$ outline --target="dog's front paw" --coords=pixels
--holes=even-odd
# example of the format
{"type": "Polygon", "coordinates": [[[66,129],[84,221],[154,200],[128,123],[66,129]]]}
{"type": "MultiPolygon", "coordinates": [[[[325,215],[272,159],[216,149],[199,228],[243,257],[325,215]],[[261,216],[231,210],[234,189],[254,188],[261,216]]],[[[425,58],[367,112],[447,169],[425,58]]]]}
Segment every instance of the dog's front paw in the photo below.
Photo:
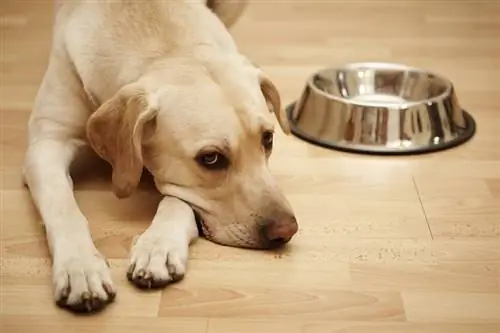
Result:
{"type": "Polygon", "coordinates": [[[113,301],[116,295],[116,291],[112,281],[108,264],[105,258],[97,251],[85,251],[75,250],[73,256],[67,251],[68,256],[54,261],[53,270],[53,279],[55,296],[55,300],[58,305],[76,312],[92,312],[100,310],[113,301]]]}
{"type": "Polygon", "coordinates": [[[161,235],[155,235],[147,232],[140,236],[132,247],[131,256],[131,263],[127,273],[128,279],[138,287],[148,289],[164,287],[170,283],[181,280],[184,276],[186,268],[188,249],[188,245],[180,241],[173,240],[161,235]]]}

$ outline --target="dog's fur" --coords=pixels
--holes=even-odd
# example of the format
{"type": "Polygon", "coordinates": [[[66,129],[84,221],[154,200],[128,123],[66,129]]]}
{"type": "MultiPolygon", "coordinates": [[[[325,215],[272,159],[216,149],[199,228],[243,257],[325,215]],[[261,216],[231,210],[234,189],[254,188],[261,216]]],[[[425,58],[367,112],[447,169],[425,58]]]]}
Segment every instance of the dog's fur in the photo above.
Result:
{"type": "Polygon", "coordinates": [[[113,191],[119,197],[130,196],[138,184],[144,167],[152,174],[156,187],[163,196],[151,225],[133,244],[128,277],[138,286],[159,287],[182,278],[185,273],[189,244],[198,234],[196,222],[197,217],[207,238],[220,244],[253,248],[266,248],[287,242],[297,232],[297,223],[291,208],[269,171],[267,161],[271,152],[275,115],[283,132],[290,133],[279,94],[269,77],[239,53],[227,29],[237,20],[244,0],[209,1],[209,6],[202,0],[154,0],[144,1],[122,0],[77,0],[60,4],[55,22],[53,45],[47,70],[40,87],[29,123],[29,144],[24,169],[24,177],[45,225],[48,243],[52,255],[55,301],[72,310],[94,311],[112,301],[116,292],[106,260],[95,247],[85,218],[75,201],[69,167],[81,148],[88,145],[112,166],[113,191]]]}

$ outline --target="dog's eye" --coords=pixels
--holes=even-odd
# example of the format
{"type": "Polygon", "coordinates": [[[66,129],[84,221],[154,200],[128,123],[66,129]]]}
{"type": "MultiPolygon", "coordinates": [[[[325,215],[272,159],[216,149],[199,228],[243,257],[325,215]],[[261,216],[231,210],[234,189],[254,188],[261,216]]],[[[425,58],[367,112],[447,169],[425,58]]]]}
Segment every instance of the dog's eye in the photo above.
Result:
{"type": "Polygon", "coordinates": [[[212,152],[208,153],[205,153],[198,155],[197,160],[198,163],[204,167],[211,170],[217,170],[224,169],[228,167],[229,163],[228,159],[223,155],[217,152],[212,152]]]}
{"type": "Polygon", "coordinates": [[[269,131],[268,132],[264,132],[262,138],[262,144],[266,150],[271,150],[273,146],[273,133],[269,131]]]}

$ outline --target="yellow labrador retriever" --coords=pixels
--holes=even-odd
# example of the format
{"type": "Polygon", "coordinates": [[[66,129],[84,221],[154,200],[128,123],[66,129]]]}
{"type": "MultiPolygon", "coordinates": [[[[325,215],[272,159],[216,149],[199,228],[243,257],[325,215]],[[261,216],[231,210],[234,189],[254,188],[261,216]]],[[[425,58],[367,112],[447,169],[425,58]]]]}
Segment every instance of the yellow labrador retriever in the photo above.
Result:
{"type": "Polygon", "coordinates": [[[75,311],[92,311],[100,309],[113,300],[116,293],[107,262],[94,245],[86,219],[75,201],[69,167],[80,149],[87,144],[112,166],[113,191],[120,198],[129,196],[138,184],[144,167],[152,174],[156,186],[163,196],[151,225],[132,245],[128,277],[136,286],[149,288],[165,286],[184,277],[189,245],[198,235],[197,221],[207,238],[217,243],[235,247],[270,248],[287,243],[298,230],[294,213],[269,170],[267,162],[273,147],[274,115],[284,132],[289,133],[279,94],[271,80],[239,53],[227,29],[240,14],[245,1],[163,0],[136,1],[128,0],[75,0],[61,4],[57,13],[52,50],[47,70],[40,87],[29,123],[29,144],[24,169],[25,181],[44,222],[53,260],[54,297],[58,304],[75,311]]]}

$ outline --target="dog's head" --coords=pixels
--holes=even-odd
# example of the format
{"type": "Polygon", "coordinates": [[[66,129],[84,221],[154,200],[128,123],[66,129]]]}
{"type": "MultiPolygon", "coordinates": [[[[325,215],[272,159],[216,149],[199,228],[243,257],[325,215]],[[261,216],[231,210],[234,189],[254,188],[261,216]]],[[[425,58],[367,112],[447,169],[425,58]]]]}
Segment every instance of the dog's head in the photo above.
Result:
{"type": "Polygon", "coordinates": [[[233,246],[255,248],[271,248],[288,242],[297,231],[298,227],[294,214],[287,200],[279,188],[268,167],[268,160],[272,151],[276,117],[282,130],[288,134],[289,129],[278,91],[272,81],[259,69],[244,61],[232,60],[206,66],[178,66],[176,70],[158,70],[138,81],[123,88],[96,111],[88,121],[87,135],[92,148],[113,166],[113,190],[119,198],[129,196],[138,184],[144,167],[148,169],[154,177],[157,188],[162,194],[176,197],[190,204],[198,216],[206,238],[218,243],[233,246]]]}

